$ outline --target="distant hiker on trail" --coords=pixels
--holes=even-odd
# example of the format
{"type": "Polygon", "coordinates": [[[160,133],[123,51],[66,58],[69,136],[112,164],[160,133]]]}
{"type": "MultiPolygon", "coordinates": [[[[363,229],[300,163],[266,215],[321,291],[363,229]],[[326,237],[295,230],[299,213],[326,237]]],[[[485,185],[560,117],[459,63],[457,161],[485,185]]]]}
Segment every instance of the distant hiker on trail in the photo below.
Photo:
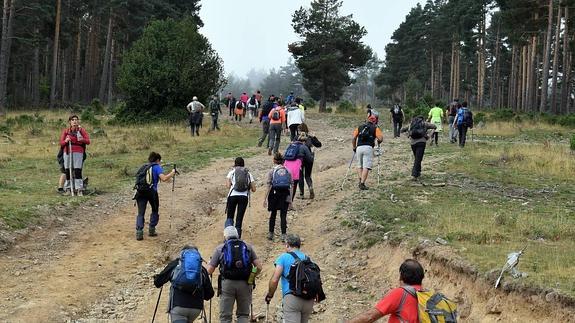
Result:
{"type": "Polygon", "coordinates": [[[408,135],[411,140],[411,146],[414,157],[414,164],[412,170],[412,180],[418,180],[421,174],[421,165],[425,151],[426,145],[427,140],[429,139],[428,132],[429,129],[436,129],[436,125],[426,122],[422,116],[415,116],[412,120],[409,126],[401,129],[401,132],[408,132],[408,135]]]}
{"type": "Polygon", "coordinates": [[[229,190],[226,207],[227,218],[226,222],[226,226],[230,225],[234,226],[234,215],[235,217],[235,226],[237,229],[240,239],[242,232],[242,224],[245,213],[249,203],[250,191],[255,193],[256,189],[254,178],[247,168],[245,168],[244,159],[241,157],[237,157],[234,162],[234,167],[227,175],[227,183],[229,190]]]}
{"type": "Polygon", "coordinates": [[[457,128],[454,124],[455,119],[457,115],[458,110],[461,108],[461,104],[459,103],[459,99],[454,99],[454,101],[449,104],[448,109],[446,112],[448,116],[449,134],[450,142],[454,144],[457,140],[457,128]]]}
{"type": "Polygon", "coordinates": [[[248,115],[249,119],[249,123],[252,123],[253,119],[256,117],[259,106],[259,101],[258,103],[255,93],[249,100],[247,104],[248,115]]]}
{"type": "Polygon", "coordinates": [[[290,106],[293,102],[295,98],[293,90],[286,98],[285,100],[285,104],[286,106],[290,106]]]}
{"type": "Polygon", "coordinates": [[[187,110],[189,114],[189,121],[191,129],[191,134],[192,136],[196,135],[199,136],[199,130],[201,126],[203,117],[203,112],[205,108],[203,104],[199,102],[197,97],[195,95],[191,101],[187,106],[187,110]]]}
{"type": "Polygon", "coordinates": [[[377,126],[379,119],[379,112],[372,108],[371,104],[369,104],[366,106],[367,112],[367,117],[365,118],[368,118],[373,115],[376,119],[376,123],[375,123],[377,126]]]}
{"type": "Polygon", "coordinates": [[[291,188],[293,184],[292,176],[288,169],[284,165],[284,159],[281,153],[277,152],[273,158],[274,167],[268,174],[266,184],[267,182],[267,189],[266,196],[264,199],[263,206],[267,208],[270,213],[269,223],[268,240],[273,241],[274,236],[275,224],[278,210],[280,214],[281,241],[285,241],[287,229],[287,214],[288,208],[291,203],[291,188]]]}
{"type": "Polygon", "coordinates": [[[228,107],[229,111],[229,117],[233,117],[234,115],[234,111],[236,103],[236,99],[235,98],[232,94],[230,91],[226,97],[226,106],[228,107]]]}
{"type": "Polygon", "coordinates": [[[309,147],[304,143],[307,141],[308,137],[306,133],[302,133],[298,136],[297,141],[291,142],[286,149],[284,156],[284,165],[290,172],[292,176],[293,182],[293,186],[292,190],[291,199],[293,201],[298,185],[299,181],[302,180],[303,182],[303,178],[300,178],[301,174],[302,165],[305,163],[313,163],[313,156],[309,147]]]}
{"type": "Polygon", "coordinates": [[[265,302],[269,304],[277,289],[278,284],[281,279],[283,319],[283,323],[307,323],[313,311],[314,301],[320,302],[325,299],[325,295],[322,286],[319,266],[310,261],[309,257],[300,250],[301,244],[301,240],[299,236],[292,234],[288,234],[285,243],[286,252],[282,253],[275,261],[275,269],[268,285],[268,291],[265,297],[265,302]],[[302,284],[302,277],[309,280],[307,284],[302,284]],[[296,275],[297,272],[306,272],[306,275],[296,275]]]}
{"type": "Polygon", "coordinates": [[[346,322],[349,323],[369,323],[374,322],[386,315],[390,315],[389,322],[404,322],[415,323],[420,322],[418,318],[418,302],[416,297],[410,296],[403,286],[408,286],[418,291],[422,289],[422,281],[424,277],[424,271],[421,265],[416,260],[410,259],[406,259],[401,265],[399,269],[400,287],[395,288],[388,292],[383,298],[379,300],[375,307],[346,322]]]}
{"type": "Polygon", "coordinates": [[[280,143],[283,126],[286,121],[286,115],[285,111],[279,104],[279,100],[277,97],[273,108],[268,115],[270,122],[270,129],[269,133],[270,139],[270,143],[268,151],[268,155],[272,155],[272,150],[274,154],[278,152],[280,143]]]}
{"type": "Polygon", "coordinates": [[[431,143],[430,145],[433,145],[434,140],[437,147],[438,143],[439,133],[442,132],[442,124],[444,117],[444,113],[442,108],[440,108],[441,102],[437,102],[434,107],[430,110],[428,114],[428,118],[427,122],[429,122],[433,123],[436,127],[432,134],[431,143]]]}
{"type": "Polygon", "coordinates": [[[275,96],[271,95],[266,102],[262,108],[259,113],[259,119],[262,126],[262,134],[258,141],[258,147],[261,147],[264,141],[266,141],[266,148],[269,149],[270,136],[268,136],[270,128],[270,121],[269,114],[274,107],[275,96]]]}
{"type": "Polygon", "coordinates": [[[262,106],[263,95],[262,95],[260,90],[257,90],[255,95],[256,97],[257,102],[258,100],[258,106],[262,106]]]}
{"type": "Polygon", "coordinates": [[[159,204],[158,185],[159,181],[166,182],[173,178],[176,174],[178,170],[174,169],[167,175],[163,174],[163,169],[161,165],[161,155],[155,152],[151,152],[148,158],[148,162],[140,167],[136,174],[136,183],[135,187],[137,191],[133,198],[136,202],[138,207],[138,212],[136,220],[136,240],[143,240],[144,218],[147,205],[149,203],[152,209],[150,217],[149,228],[149,237],[157,236],[156,227],[159,221],[159,204]]]}
{"type": "Polygon", "coordinates": [[[192,323],[200,314],[204,308],[204,301],[208,301],[214,296],[214,292],[208,271],[202,265],[202,258],[199,252],[195,246],[186,245],[181,249],[180,256],[167,264],[167,265],[159,274],[154,276],[154,285],[159,288],[169,281],[171,282],[170,293],[168,304],[168,310],[171,322],[185,323],[187,322],[192,323]]]}
{"type": "Polygon", "coordinates": [[[383,140],[383,136],[380,128],[376,127],[377,118],[373,115],[367,118],[367,122],[361,125],[354,130],[352,143],[353,151],[357,155],[358,167],[359,184],[358,186],[360,190],[367,190],[368,188],[365,184],[370,170],[372,169],[373,161],[373,152],[376,139],[379,145],[383,140]]]}
{"type": "Polygon", "coordinates": [[[224,229],[224,236],[225,242],[217,246],[207,266],[208,273],[212,274],[218,266],[220,273],[218,280],[218,294],[220,298],[219,306],[220,310],[220,323],[232,323],[233,311],[234,303],[236,303],[236,309],[237,323],[248,323],[250,320],[250,307],[252,303],[252,295],[255,278],[262,270],[262,264],[252,246],[241,240],[235,227],[229,226],[224,229]]]}
{"type": "Polygon", "coordinates": [[[299,181],[298,182],[300,194],[299,196],[302,200],[304,197],[304,188],[306,183],[310,192],[309,196],[310,200],[315,198],[315,194],[313,186],[313,182],[311,176],[315,157],[315,153],[312,148],[314,147],[319,148],[323,145],[318,139],[318,138],[310,133],[309,132],[307,125],[304,123],[299,126],[300,134],[306,134],[307,138],[304,144],[309,148],[311,155],[311,160],[306,160],[304,158],[300,173],[299,181]]]}
{"type": "Polygon", "coordinates": [[[241,122],[243,116],[244,116],[246,107],[243,101],[239,100],[235,102],[235,109],[234,111],[235,115],[234,120],[240,122],[241,122]]]}
{"type": "Polygon", "coordinates": [[[290,141],[294,141],[298,135],[298,126],[304,122],[305,118],[304,112],[295,102],[287,108],[287,125],[290,131],[290,141]]]}
{"type": "Polygon", "coordinates": [[[390,118],[392,123],[394,134],[394,138],[399,138],[400,136],[400,130],[401,130],[404,119],[405,116],[402,108],[397,99],[395,103],[393,106],[390,110],[390,118]]]}
{"type": "Polygon", "coordinates": [[[64,168],[66,175],[66,180],[64,184],[64,194],[72,194],[82,196],[84,189],[84,184],[82,174],[83,165],[85,158],[86,145],[90,145],[90,138],[86,130],[79,125],[79,118],[76,114],[69,117],[69,127],[63,130],[60,137],[60,146],[63,147],[63,156],[64,168]]]}
{"type": "Polygon", "coordinates": [[[245,119],[246,116],[246,112],[247,110],[245,108],[247,107],[247,103],[248,103],[250,97],[248,96],[246,92],[243,92],[241,96],[240,95],[240,100],[243,104],[244,110],[241,112],[243,112],[242,115],[245,119]]]}
{"type": "Polygon", "coordinates": [[[453,127],[457,127],[459,134],[459,147],[463,148],[465,145],[467,132],[469,128],[473,128],[474,123],[473,120],[473,116],[472,112],[468,109],[467,102],[463,101],[461,108],[458,111],[457,115],[453,123],[453,127]]]}
{"type": "Polygon", "coordinates": [[[305,113],[306,108],[305,107],[303,104],[303,100],[301,98],[297,97],[296,96],[295,101],[296,105],[305,113]]]}
{"type": "Polygon", "coordinates": [[[212,120],[212,124],[210,130],[212,131],[217,130],[215,129],[220,130],[220,129],[218,125],[218,118],[222,113],[219,100],[218,99],[217,95],[214,95],[209,103],[209,107],[210,113],[212,120]]]}

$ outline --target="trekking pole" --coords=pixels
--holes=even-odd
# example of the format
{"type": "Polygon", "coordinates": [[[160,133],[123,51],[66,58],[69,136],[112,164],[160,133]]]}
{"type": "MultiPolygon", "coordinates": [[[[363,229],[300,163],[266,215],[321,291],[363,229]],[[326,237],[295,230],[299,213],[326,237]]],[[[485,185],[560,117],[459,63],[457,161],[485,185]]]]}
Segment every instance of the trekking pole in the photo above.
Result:
{"type": "Polygon", "coordinates": [[[377,165],[377,180],[378,186],[380,183],[380,163],[381,149],[379,144],[378,143],[377,154],[378,158],[377,165]]]}
{"type": "Polygon", "coordinates": [[[269,304],[269,303],[266,304],[265,318],[265,322],[267,323],[268,321],[269,304]]]}
{"type": "Polygon", "coordinates": [[[73,161],[72,146],[72,142],[70,141],[68,141],[68,147],[69,167],[69,174],[70,180],[69,182],[70,186],[71,196],[75,196],[75,187],[73,171],[73,161]]]}
{"type": "Polygon", "coordinates": [[[157,311],[158,307],[162,292],[163,288],[163,285],[160,289],[160,290],[156,304],[151,323],[154,323],[155,318],[157,311]]]}
{"type": "MultiPolygon", "coordinates": [[[[209,323],[211,323],[212,315],[212,298],[214,297],[210,298],[209,303],[209,323]]],[[[210,276],[210,284],[212,284],[213,280],[212,281],[213,277],[211,273],[210,276]]],[[[212,286],[213,288],[213,285],[212,286]]]]}
{"type": "Polygon", "coordinates": [[[174,200],[175,198],[174,193],[175,189],[175,185],[176,175],[179,174],[176,168],[176,164],[174,162],[173,167],[175,173],[172,179],[172,192],[171,196],[172,201],[171,206],[172,204],[172,209],[170,213],[169,220],[169,226],[170,232],[172,229],[172,213],[174,213],[174,208],[175,204],[174,200]]]}
{"type": "Polygon", "coordinates": [[[354,159],[355,159],[356,152],[354,150],[352,158],[349,163],[347,171],[341,186],[341,190],[343,190],[345,182],[346,182],[352,164],[354,159]]]}

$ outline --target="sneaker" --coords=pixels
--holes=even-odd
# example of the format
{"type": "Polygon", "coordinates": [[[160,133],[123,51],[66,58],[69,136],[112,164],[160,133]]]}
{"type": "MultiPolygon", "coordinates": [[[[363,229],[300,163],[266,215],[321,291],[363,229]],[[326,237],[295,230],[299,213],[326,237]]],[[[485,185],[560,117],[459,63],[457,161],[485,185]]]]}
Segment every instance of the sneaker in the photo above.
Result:
{"type": "Polygon", "coordinates": [[[282,233],[280,237],[280,241],[285,243],[287,239],[287,235],[284,233],[282,233]]]}
{"type": "Polygon", "coordinates": [[[262,142],[258,142],[257,147],[262,147],[262,142]]]}
{"type": "Polygon", "coordinates": [[[58,193],[60,194],[64,194],[65,192],[65,190],[61,187],[60,186],[57,190],[58,193]]]}
{"type": "Polygon", "coordinates": [[[150,237],[154,237],[158,235],[157,234],[155,227],[149,227],[149,235],[150,237]]]}
{"type": "Polygon", "coordinates": [[[299,194],[299,199],[304,199],[304,194],[302,193],[299,194]]]}
{"type": "Polygon", "coordinates": [[[271,241],[273,241],[274,233],[272,232],[268,232],[267,239],[271,241]]]}
{"type": "Polygon", "coordinates": [[[308,198],[313,199],[315,198],[314,190],[312,189],[310,189],[310,197],[308,198]]]}
{"type": "Polygon", "coordinates": [[[271,156],[272,154],[272,149],[268,149],[268,155],[271,156]]]}
{"type": "Polygon", "coordinates": [[[143,240],[144,233],[143,230],[136,230],[136,240],[141,241],[139,240],[143,240]]]}
{"type": "Polygon", "coordinates": [[[363,183],[360,183],[359,185],[359,189],[362,190],[366,190],[370,189],[363,183]]]}
{"type": "Polygon", "coordinates": [[[76,193],[77,196],[83,196],[83,191],[82,190],[78,190],[76,193]]]}
{"type": "Polygon", "coordinates": [[[70,196],[71,195],[71,191],[69,190],[65,190],[63,193],[64,196],[70,196]]]}

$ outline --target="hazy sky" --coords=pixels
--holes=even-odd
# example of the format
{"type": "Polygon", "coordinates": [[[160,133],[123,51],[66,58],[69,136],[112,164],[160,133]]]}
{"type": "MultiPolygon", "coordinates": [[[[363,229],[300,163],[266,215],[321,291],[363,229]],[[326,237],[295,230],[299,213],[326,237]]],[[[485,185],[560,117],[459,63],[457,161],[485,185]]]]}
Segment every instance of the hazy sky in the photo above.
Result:
{"type": "MultiPolygon", "coordinates": [[[[293,12],[302,6],[309,8],[311,0],[202,0],[200,16],[204,23],[204,27],[200,30],[209,40],[224,62],[226,73],[234,72],[236,75],[244,77],[249,70],[267,70],[285,65],[291,55],[287,50],[287,44],[299,39],[293,31],[291,21],[293,12]]],[[[363,39],[377,54],[381,60],[385,55],[385,47],[394,31],[404,19],[412,7],[423,0],[343,0],[343,4],[340,14],[344,15],[353,14],[353,19],[365,28],[368,33],[363,39]]]]}

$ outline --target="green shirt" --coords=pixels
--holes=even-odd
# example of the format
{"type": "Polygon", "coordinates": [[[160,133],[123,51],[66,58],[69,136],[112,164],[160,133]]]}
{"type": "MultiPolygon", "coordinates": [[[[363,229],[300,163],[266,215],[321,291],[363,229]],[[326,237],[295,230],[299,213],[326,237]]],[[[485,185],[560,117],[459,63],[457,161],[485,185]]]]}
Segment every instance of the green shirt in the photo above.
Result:
{"type": "Polygon", "coordinates": [[[431,122],[433,123],[437,122],[441,122],[442,119],[444,115],[444,111],[440,108],[436,106],[437,107],[433,107],[429,112],[428,117],[431,118],[431,122]]]}

